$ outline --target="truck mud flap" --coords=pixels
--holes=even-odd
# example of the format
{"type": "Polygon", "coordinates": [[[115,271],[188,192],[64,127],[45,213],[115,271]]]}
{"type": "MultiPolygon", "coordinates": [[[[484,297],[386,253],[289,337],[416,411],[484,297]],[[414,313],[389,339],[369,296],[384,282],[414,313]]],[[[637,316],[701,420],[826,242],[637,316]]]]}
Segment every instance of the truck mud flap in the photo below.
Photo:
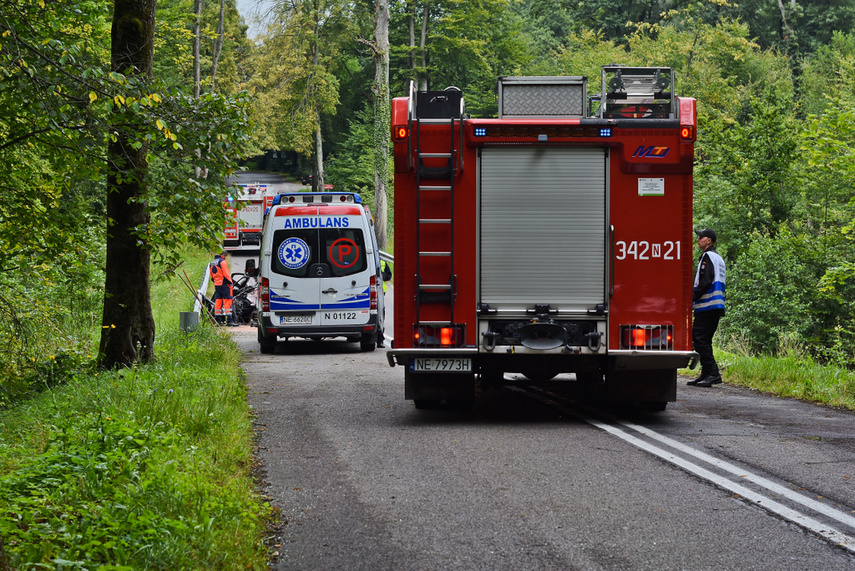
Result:
{"type": "Polygon", "coordinates": [[[415,373],[405,369],[405,393],[404,398],[408,400],[429,401],[452,400],[473,400],[475,395],[475,374],[445,373],[415,373]]]}
{"type": "Polygon", "coordinates": [[[662,402],[676,402],[676,387],[677,373],[676,369],[617,370],[610,366],[606,372],[606,395],[610,400],[621,401],[662,402]]]}

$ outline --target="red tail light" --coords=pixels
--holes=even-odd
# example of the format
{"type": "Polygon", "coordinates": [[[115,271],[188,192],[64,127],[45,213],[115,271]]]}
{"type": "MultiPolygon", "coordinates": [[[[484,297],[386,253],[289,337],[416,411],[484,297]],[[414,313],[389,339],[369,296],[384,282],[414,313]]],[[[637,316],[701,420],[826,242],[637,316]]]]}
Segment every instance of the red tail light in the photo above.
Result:
{"type": "Polygon", "coordinates": [[[673,350],[673,325],[620,325],[620,340],[621,349],[650,350],[673,350]]]}
{"type": "Polygon", "coordinates": [[[461,324],[452,324],[454,325],[443,327],[423,325],[416,327],[413,335],[415,347],[459,347],[465,345],[465,325],[461,324]]]}
{"type": "Polygon", "coordinates": [[[375,274],[370,277],[369,296],[370,294],[370,310],[375,311],[378,309],[377,286],[377,278],[375,274]]]}
{"type": "Polygon", "coordinates": [[[260,290],[262,311],[265,312],[270,312],[270,301],[269,278],[261,278],[260,290]]]}
{"type": "Polygon", "coordinates": [[[409,135],[409,130],[406,126],[401,125],[393,127],[393,139],[396,141],[402,141],[407,139],[409,135]]]}

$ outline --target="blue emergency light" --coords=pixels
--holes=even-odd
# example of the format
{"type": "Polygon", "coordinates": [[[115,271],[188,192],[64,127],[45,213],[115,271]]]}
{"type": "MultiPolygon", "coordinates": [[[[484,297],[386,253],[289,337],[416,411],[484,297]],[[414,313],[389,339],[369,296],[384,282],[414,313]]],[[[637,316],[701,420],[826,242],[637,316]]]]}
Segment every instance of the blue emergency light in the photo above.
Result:
{"type": "Polygon", "coordinates": [[[478,137],[482,137],[487,135],[487,129],[484,127],[475,127],[474,130],[474,136],[478,137]]]}
{"type": "Polygon", "coordinates": [[[603,137],[611,137],[612,135],[612,129],[610,128],[601,128],[600,131],[600,136],[603,137]]]}

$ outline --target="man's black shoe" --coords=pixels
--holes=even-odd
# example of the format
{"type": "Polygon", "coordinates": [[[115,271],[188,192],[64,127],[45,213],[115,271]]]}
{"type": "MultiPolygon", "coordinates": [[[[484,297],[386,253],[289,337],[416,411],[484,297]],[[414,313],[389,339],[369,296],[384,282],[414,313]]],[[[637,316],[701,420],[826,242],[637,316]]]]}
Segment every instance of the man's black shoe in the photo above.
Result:
{"type": "Polygon", "coordinates": [[[710,387],[716,384],[722,383],[722,379],[720,375],[714,375],[716,376],[711,376],[703,379],[694,385],[696,386],[701,387],[710,387]]]}
{"type": "Polygon", "coordinates": [[[696,386],[701,382],[710,376],[706,374],[702,374],[692,380],[687,382],[687,385],[692,386],[696,386]]]}

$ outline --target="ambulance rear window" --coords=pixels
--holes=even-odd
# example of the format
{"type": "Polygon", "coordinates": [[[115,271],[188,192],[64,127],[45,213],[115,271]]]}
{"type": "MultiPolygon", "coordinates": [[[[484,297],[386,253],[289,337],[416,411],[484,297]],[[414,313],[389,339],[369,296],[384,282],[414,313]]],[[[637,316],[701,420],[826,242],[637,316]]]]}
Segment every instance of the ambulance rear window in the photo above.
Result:
{"type": "Polygon", "coordinates": [[[338,277],[352,275],[363,271],[368,267],[363,232],[358,228],[323,228],[321,229],[285,229],[275,231],[273,236],[272,269],[275,273],[293,277],[318,277],[316,264],[323,264],[323,277],[338,277]],[[314,272],[309,272],[312,267],[316,268],[314,272]]]}

